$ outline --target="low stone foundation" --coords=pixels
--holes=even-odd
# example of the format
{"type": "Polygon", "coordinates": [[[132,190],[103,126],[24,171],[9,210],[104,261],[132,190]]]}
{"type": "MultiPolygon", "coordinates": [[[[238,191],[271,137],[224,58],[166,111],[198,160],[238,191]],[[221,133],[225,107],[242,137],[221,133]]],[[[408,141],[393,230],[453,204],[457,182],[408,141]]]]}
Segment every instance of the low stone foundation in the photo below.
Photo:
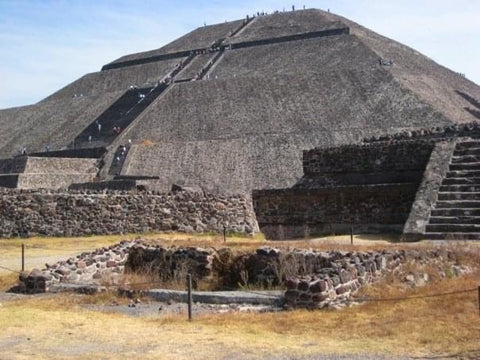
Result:
{"type": "Polygon", "coordinates": [[[287,282],[287,290],[285,294],[286,303],[291,307],[316,308],[322,308],[329,305],[335,301],[341,301],[348,300],[352,294],[364,285],[372,282],[387,271],[391,270],[403,262],[408,255],[403,251],[397,251],[389,253],[350,253],[341,258],[330,263],[330,266],[322,269],[316,273],[308,276],[290,278],[287,282]]]}
{"type": "Polygon", "coordinates": [[[431,250],[427,251],[405,250],[358,252],[330,251],[326,252],[302,249],[280,249],[264,247],[251,251],[234,253],[230,248],[168,247],[153,245],[139,239],[134,241],[127,241],[91,252],[87,252],[49,266],[42,270],[34,269],[31,273],[20,275],[20,283],[12,291],[31,293],[52,292],[69,290],[90,293],[97,291],[105,284],[117,286],[128,286],[124,275],[134,274],[143,275],[142,288],[158,288],[170,284],[185,286],[186,274],[191,273],[195,289],[200,283],[212,290],[239,290],[244,286],[253,286],[285,288],[284,303],[287,308],[304,308],[315,309],[343,304],[351,299],[355,292],[365,285],[381,279],[390,272],[407,267],[403,281],[409,286],[420,286],[427,281],[429,276],[422,270],[419,275],[411,272],[412,263],[433,268],[441,275],[446,276],[446,272],[458,275],[465,271],[460,267],[453,265],[456,259],[453,253],[443,250],[431,250]]]}
{"type": "MultiPolygon", "coordinates": [[[[441,250],[433,251],[418,251],[414,250],[408,251],[401,250],[397,251],[367,252],[358,252],[344,253],[329,263],[329,265],[307,276],[291,276],[286,283],[285,301],[287,308],[301,308],[316,309],[343,304],[353,299],[355,292],[364,286],[379,280],[389,273],[404,274],[402,280],[408,287],[423,286],[429,279],[429,275],[423,272],[420,274],[412,273],[412,268],[421,268],[426,266],[431,269],[436,269],[437,276],[442,277],[447,276],[446,273],[452,273],[456,276],[470,272],[468,268],[454,265],[456,256],[451,252],[441,250]]],[[[318,254],[314,256],[323,256],[318,254]]]]}

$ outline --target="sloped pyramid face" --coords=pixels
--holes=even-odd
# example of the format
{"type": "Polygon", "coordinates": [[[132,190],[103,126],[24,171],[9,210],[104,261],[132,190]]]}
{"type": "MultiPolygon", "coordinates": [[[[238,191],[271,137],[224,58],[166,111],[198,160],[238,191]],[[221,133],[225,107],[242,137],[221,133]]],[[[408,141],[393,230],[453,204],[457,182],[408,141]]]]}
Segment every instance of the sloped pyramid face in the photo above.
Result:
{"type": "Polygon", "coordinates": [[[159,49],[125,56],[104,66],[101,72],[88,74],[34,105],[0,111],[0,157],[13,156],[24,145],[31,151],[40,151],[47,142],[55,149],[70,147],[107,146],[109,150],[101,174],[108,178],[117,148],[131,140],[133,144],[125,161],[114,172],[126,175],[159,175],[165,182],[199,185],[210,191],[223,192],[241,192],[253,189],[282,188],[291,186],[302,177],[301,150],[358,142],[365,137],[413,129],[473,121],[479,118],[480,87],[409,48],[370,31],[344,18],[318,10],[304,10],[263,16],[199,28],[159,49]],[[121,125],[121,134],[114,133],[112,128],[121,125]],[[96,133],[99,122],[103,127],[96,133]]]}

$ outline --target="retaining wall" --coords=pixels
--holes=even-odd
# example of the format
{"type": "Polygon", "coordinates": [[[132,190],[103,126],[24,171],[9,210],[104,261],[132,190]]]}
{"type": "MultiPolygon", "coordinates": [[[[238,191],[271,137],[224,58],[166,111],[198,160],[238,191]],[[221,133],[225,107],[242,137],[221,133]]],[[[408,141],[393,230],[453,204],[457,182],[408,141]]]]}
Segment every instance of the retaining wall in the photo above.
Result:
{"type": "Polygon", "coordinates": [[[303,152],[303,168],[305,176],[321,176],[327,173],[377,173],[401,171],[419,171],[423,172],[428,161],[434,146],[433,141],[424,141],[419,140],[415,141],[389,142],[371,144],[353,145],[349,145],[325,149],[319,148],[303,152]]]}
{"type": "Polygon", "coordinates": [[[303,164],[304,176],[291,189],[253,191],[255,213],[262,231],[270,239],[284,239],[325,234],[349,234],[352,226],[355,233],[401,233],[407,219],[425,168],[435,143],[427,141],[405,141],[403,142],[379,143],[364,145],[350,145],[331,148],[317,148],[303,153],[303,164]]]}
{"type": "Polygon", "coordinates": [[[98,170],[97,166],[97,159],[87,158],[67,158],[45,157],[27,157],[27,160],[25,168],[23,172],[27,173],[46,174],[52,174],[56,173],[61,174],[85,174],[96,175],[98,170]]]}
{"type": "Polygon", "coordinates": [[[228,222],[228,230],[243,233],[252,233],[258,230],[251,203],[247,197],[238,195],[227,196],[183,192],[169,193],[139,192],[72,192],[22,191],[6,189],[0,191],[0,237],[32,236],[36,235],[55,236],[72,236],[147,232],[158,231],[203,232],[223,232],[223,225],[228,222]]]}
{"type": "Polygon", "coordinates": [[[10,159],[0,160],[0,174],[6,174],[0,177],[0,187],[23,189],[66,189],[71,184],[75,182],[89,182],[94,179],[98,171],[97,164],[97,159],[85,158],[71,158],[39,157],[22,156],[10,159]]]}
{"type": "Polygon", "coordinates": [[[306,237],[323,234],[342,234],[350,233],[350,229],[353,225],[355,233],[400,233],[408,217],[418,184],[390,184],[386,185],[369,185],[338,187],[328,187],[311,190],[297,189],[253,191],[254,206],[260,228],[267,238],[274,239],[284,239],[306,237]]]}
{"type": "Polygon", "coordinates": [[[25,169],[27,161],[27,157],[25,156],[18,156],[20,157],[16,157],[7,159],[0,159],[0,174],[15,174],[22,173],[25,169]]]}

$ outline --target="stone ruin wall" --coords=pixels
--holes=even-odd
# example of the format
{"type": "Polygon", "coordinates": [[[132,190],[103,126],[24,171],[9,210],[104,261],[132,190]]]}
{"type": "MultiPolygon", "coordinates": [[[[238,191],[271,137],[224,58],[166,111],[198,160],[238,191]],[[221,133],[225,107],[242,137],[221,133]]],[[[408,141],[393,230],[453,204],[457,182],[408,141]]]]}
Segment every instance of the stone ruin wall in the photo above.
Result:
{"type": "Polygon", "coordinates": [[[199,287],[201,283],[214,290],[236,290],[244,286],[273,286],[285,289],[283,299],[285,307],[294,308],[321,308],[348,302],[361,287],[381,279],[390,272],[400,270],[405,263],[410,270],[400,272],[410,286],[422,286],[429,280],[427,275],[412,270],[410,262],[433,269],[441,276],[451,273],[457,275],[468,272],[468,268],[455,265],[456,261],[455,254],[444,249],[430,250],[391,250],[360,252],[354,251],[321,251],[301,249],[282,249],[263,247],[251,251],[233,252],[231,248],[168,247],[161,245],[153,245],[140,239],[132,241],[126,241],[90,252],[85,252],[69,259],[48,265],[43,271],[35,269],[20,276],[20,282],[12,291],[32,293],[72,290],[90,293],[101,291],[104,284],[123,284],[122,277],[126,274],[146,275],[144,284],[150,288],[158,288],[169,283],[184,284],[187,272],[192,274],[194,287],[199,287]]]}
{"type": "Polygon", "coordinates": [[[190,232],[222,232],[224,224],[228,224],[227,231],[251,234],[258,232],[258,228],[250,199],[242,195],[227,196],[186,192],[167,193],[145,192],[106,192],[22,191],[4,188],[0,193],[0,238],[8,238],[22,236],[78,236],[167,231],[190,232]]]}
{"type": "Polygon", "coordinates": [[[260,227],[267,237],[273,239],[282,239],[296,237],[305,237],[322,234],[349,233],[352,226],[356,233],[375,232],[394,232],[401,233],[409,216],[410,210],[434,146],[434,141],[409,141],[360,145],[350,145],[333,148],[319,148],[304,152],[303,161],[304,175],[293,188],[274,190],[261,190],[253,192],[254,207],[260,227]]]}
{"type": "Polygon", "coordinates": [[[98,171],[97,163],[98,159],[84,158],[71,158],[49,157],[32,157],[28,156],[24,173],[48,173],[71,174],[90,174],[95,176],[98,171]]]}
{"type": "Polygon", "coordinates": [[[24,171],[26,166],[27,161],[27,157],[23,156],[21,157],[12,158],[6,159],[0,159],[0,174],[9,174],[20,173],[24,171]]]}
{"type": "Polygon", "coordinates": [[[285,303],[287,307],[315,309],[328,307],[334,304],[341,304],[353,300],[352,296],[364,286],[380,280],[386,275],[392,272],[410,287],[422,286],[432,280],[429,274],[423,271],[426,267],[436,276],[444,277],[453,274],[457,276],[471,271],[468,267],[455,265],[457,259],[454,253],[441,249],[435,250],[391,250],[360,252],[329,252],[325,253],[315,252],[314,257],[328,258],[327,265],[312,272],[308,275],[299,275],[291,277],[286,281],[285,303]]]}

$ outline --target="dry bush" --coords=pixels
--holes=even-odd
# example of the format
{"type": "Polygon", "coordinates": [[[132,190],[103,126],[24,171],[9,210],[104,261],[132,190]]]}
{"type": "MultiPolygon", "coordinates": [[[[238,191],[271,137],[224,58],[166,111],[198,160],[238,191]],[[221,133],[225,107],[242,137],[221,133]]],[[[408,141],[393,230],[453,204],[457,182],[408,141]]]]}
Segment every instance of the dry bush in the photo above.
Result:
{"type": "Polygon", "coordinates": [[[187,274],[189,273],[189,267],[185,262],[181,262],[173,266],[171,258],[170,260],[164,259],[163,263],[158,260],[145,264],[134,272],[126,271],[122,278],[120,286],[134,290],[142,290],[154,288],[162,288],[178,290],[185,290],[187,274]]]}

